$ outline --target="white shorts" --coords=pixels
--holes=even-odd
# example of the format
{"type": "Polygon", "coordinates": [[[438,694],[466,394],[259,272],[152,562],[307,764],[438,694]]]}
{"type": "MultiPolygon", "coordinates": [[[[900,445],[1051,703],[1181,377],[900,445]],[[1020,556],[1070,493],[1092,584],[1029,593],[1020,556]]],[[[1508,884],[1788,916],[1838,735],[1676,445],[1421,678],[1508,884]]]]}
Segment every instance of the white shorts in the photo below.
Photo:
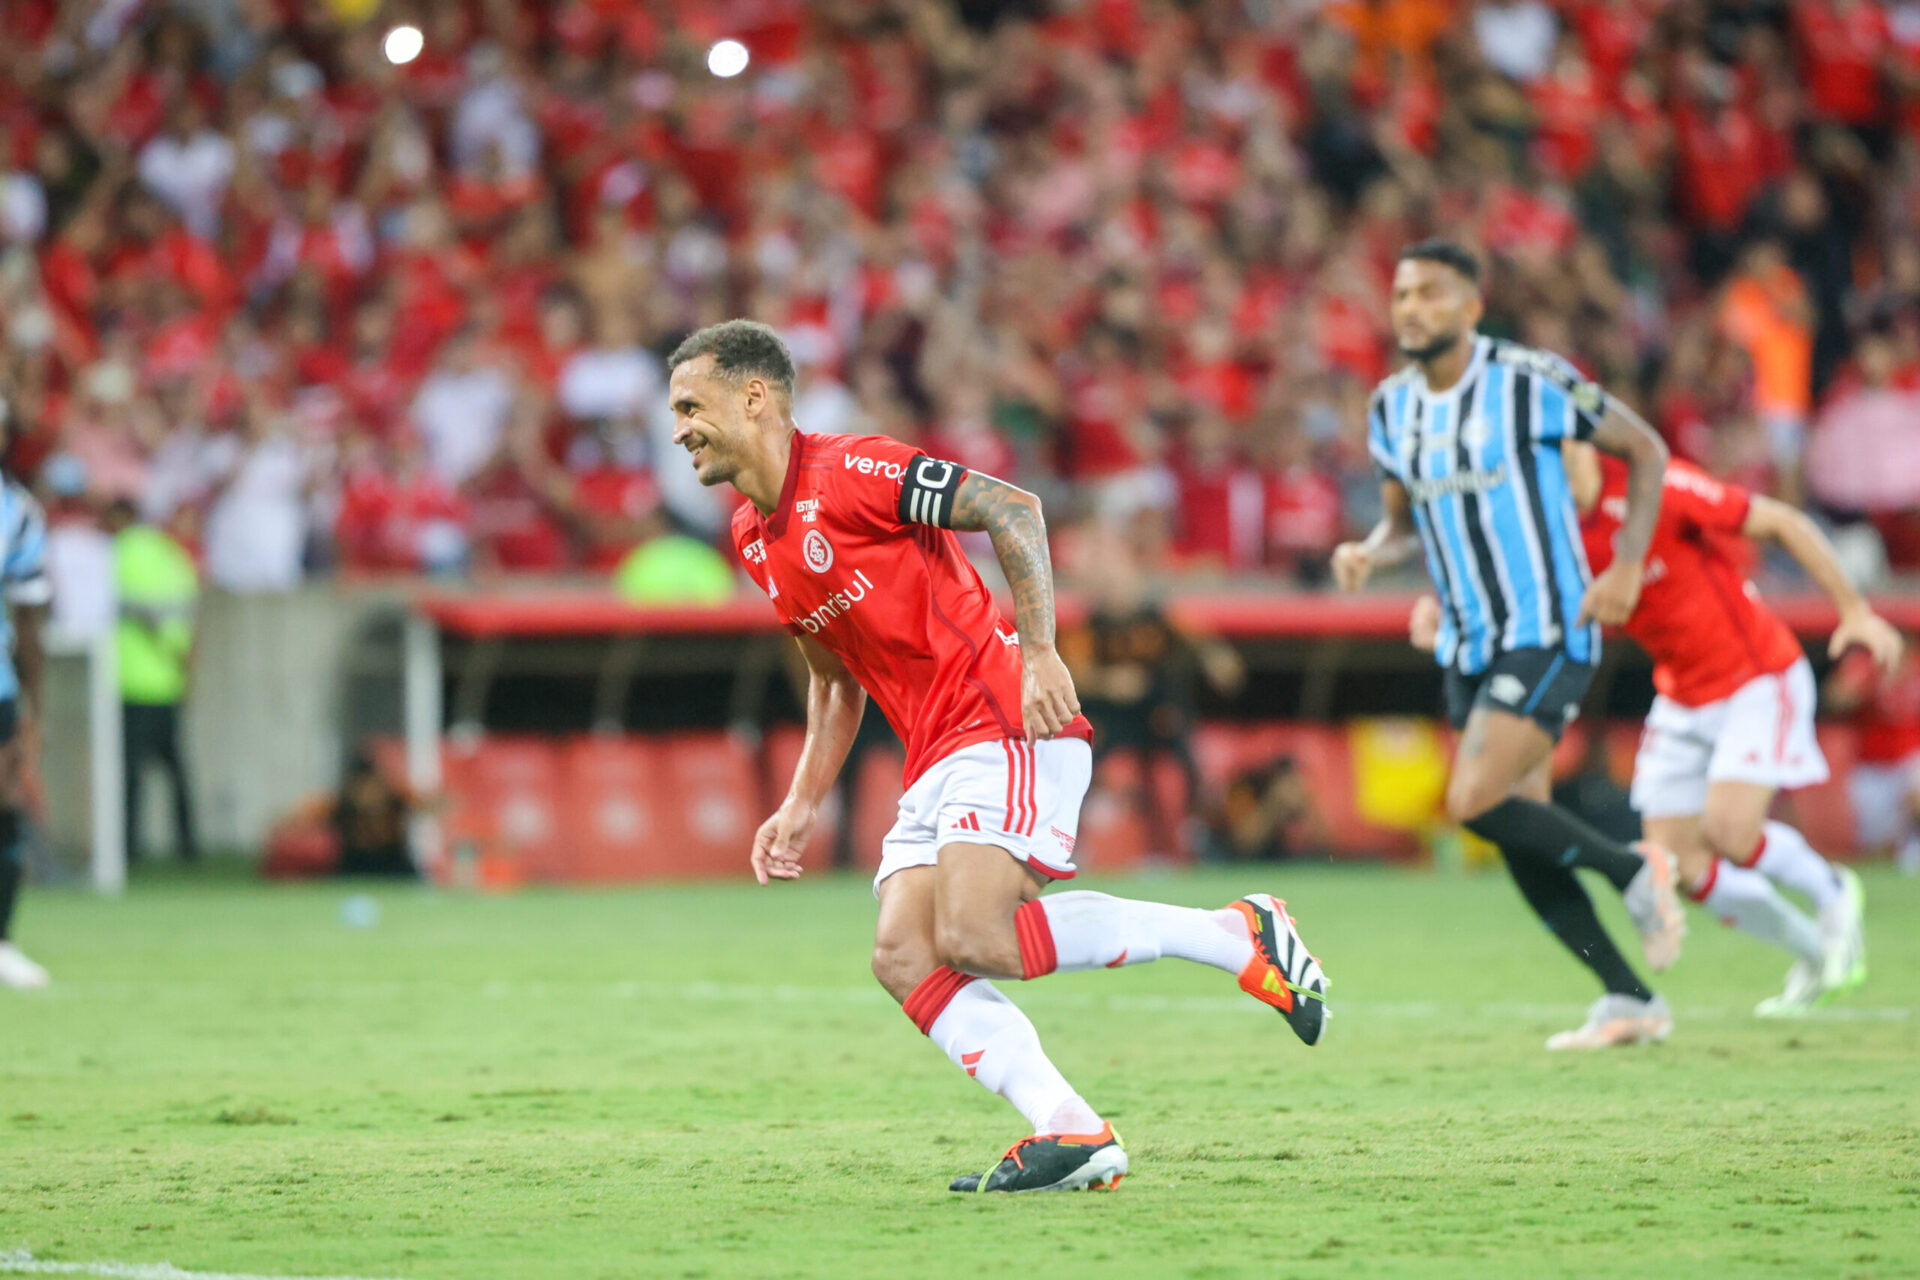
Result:
{"type": "Polygon", "coordinates": [[[1648,818],[1691,816],[1704,812],[1709,782],[1745,782],[1787,791],[1824,782],[1831,775],[1815,734],[1816,685],[1810,665],[1803,657],[1785,672],[1754,678],[1723,700],[1691,708],[1658,696],[1649,714],[1636,757],[1630,797],[1633,808],[1648,818]]]}
{"type": "Polygon", "coordinates": [[[1856,837],[1860,844],[1872,847],[1902,844],[1913,831],[1915,797],[1920,795],[1920,752],[1890,764],[1855,764],[1848,777],[1848,789],[1855,819],[1856,837]]]}
{"type": "Polygon", "coordinates": [[[895,824],[884,839],[873,891],[891,874],[908,867],[936,865],[940,849],[950,842],[998,846],[1049,879],[1071,879],[1076,873],[1073,857],[1081,804],[1091,781],[1092,761],[1089,743],[1077,737],[1033,741],[995,740],[968,746],[937,761],[902,795],[895,824]]]}

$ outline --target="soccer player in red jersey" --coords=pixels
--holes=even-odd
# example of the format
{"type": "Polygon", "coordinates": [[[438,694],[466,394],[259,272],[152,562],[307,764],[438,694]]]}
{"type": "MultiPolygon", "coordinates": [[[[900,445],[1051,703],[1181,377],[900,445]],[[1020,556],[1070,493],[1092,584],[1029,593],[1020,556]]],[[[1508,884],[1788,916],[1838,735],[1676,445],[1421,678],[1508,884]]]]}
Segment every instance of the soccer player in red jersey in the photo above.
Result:
{"type": "MultiPolygon", "coordinates": [[[[1836,989],[1857,984],[1866,975],[1859,886],[1853,872],[1830,865],[1795,828],[1767,817],[1777,791],[1823,783],[1830,773],[1814,731],[1817,692],[1811,668],[1794,634],[1763,604],[1740,564],[1740,539],[1775,541],[1801,564],[1837,607],[1841,618],[1828,647],[1835,657],[1857,646],[1885,670],[1900,661],[1901,637],[1848,582],[1827,540],[1807,516],[1785,504],[1719,481],[1690,464],[1672,460],[1664,470],[1663,497],[1638,603],[1622,628],[1654,658],[1656,696],[1636,757],[1631,797],[1650,838],[1675,853],[1688,895],[1722,920],[1797,957],[1783,992],[1757,1006],[1762,1016],[1797,1016],[1836,989]],[[1775,885],[1804,894],[1817,911],[1818,923],[1781,896],[1775,885]]],[[[1583,444],[1562,445],[1589,561],[1597,572],[1611,561],[1626,496],[1625,472],[1583,444]]],[[[1415,641],[1427,634],[1434,610],[1422,602],[1415,641]]]]}
{"type": "Polygon", "coordinates": [[[1869,654],[1851,654],[1828,678],[1825,693],[1829,709],[1850,715],[1860,732],[1858,756],[1847,780],[1857,838],[1864,850],[1876,856],[1892,856],[1907,875],[1920,874],[1920,652],[1910,648],[1900,667],[1890,674],[1876,670],[1869,654]]]}
{"type": "Polygon", "coordinates": [[[741,561],[798,642],[810,669],[806,736],[787,797],[756,833],[750,863],[761,884],[801,875],[800,855],[872,695],[907,747],[906,790],[882,851],[872,972],[919,1028],[971,1077],[1008,1100],[1033,1127],[991,1170],[954,1181],[953,1191],[1018,1191],[1112,1187],[1127,1170],[1127,1158],[1112,1130],[1051,1064],[1030,1021],[993,983],[1178,957],[1235,973],[1243,990],[1277,1010],[1309,1046],[1324,1033],[1326,979],[1279,900],[1257,893],[1214,912],[1075,891],[1038,896],[1050,882],[1072,878],[1079,807],[1091,776],[1090,730],[1057,650],[1048,546],[1039,501],[1018,488],[880,436],[802,435],[792,419],[793,360],[768,326],[736,319],[695,332],[669,358],[674,434],[704,484],[730,483],[746,497],[731,526],[741,561]],[[986,531],[1013,594],[1016,621],[1009,627],[951,530],[986,531]]]}

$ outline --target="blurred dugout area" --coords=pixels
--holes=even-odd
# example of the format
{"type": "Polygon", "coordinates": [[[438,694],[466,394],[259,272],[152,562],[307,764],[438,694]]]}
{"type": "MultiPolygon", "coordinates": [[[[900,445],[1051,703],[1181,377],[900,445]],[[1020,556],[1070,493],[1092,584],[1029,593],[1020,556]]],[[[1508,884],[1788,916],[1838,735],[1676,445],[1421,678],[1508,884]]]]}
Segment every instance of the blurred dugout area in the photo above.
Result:
{"type": "MultiPolygon", "coordinates": [[[[412,694],[397,697],[391,672],[346,701],[377,714],[347,715],[344,741],[364,745],[398,790],[412,790],[432,824],[421,847],[429,874],[443,881],[486,884],[739,876],[753,831],[783,793],[802,740],[800,700],[782,658],[790,644],[755,607],[643,612],[585,599],[452,597],[413,611],[416,643],[400,647],[431,662],[400,682],[412,694]],[[420,735],[410,752],[401,706],[420,735]]],[[[1226,856],[1453,863],[1483,854],[1439,819],[1452,736],[1426,712],[1437,703],[1437,672],[1400,639],[1407,601],[1380,597],[1353,602],[1264,600],[1199,602],[1214,633],[1230,636],[1248,664],[1247,684],[1233,695],[1202,694],[1190,740],[1199,786],[1191,793],[1177,764],[1118,750],[1101,762],[1080,826],[1080,864],[1102,873],[1226,856]],[[1153,830],[1143,796],[1151,786],[1165,811],[1189,816],[1172,840],[1153,830]]],[[[1644,660],[1625,643],[1612,646],[1611,672],[1556,758],[1561,782],[1582,778],[1601,807],[1626,784],[1649,690],[1644,660]]],[[[883,744],[858,760],[851,806],[829,805],[807,857],[816,870],[832,866],[837,833],[850,823],[850,866],[872,869],[899,794],[899,754],[883,744]]],[[[1845,852],[1855,845],[1844,779],[1857,751],[1855,730],[1840,722],[1821,726],[1835,781],[1785,798],[1781,804],[1821,847],[1845,852]]],[[[294,812],[268,836],[269,867],[292,875],[329,867],[326,824],[311,806],[294,812]]],[[[1823,619],[1807,612],[1802,631],[1819,632],[1823,619]]]]}
{"type": "MultiPolygon", "coordinates": [[[[447,859],[435,872],[439,878],[501,888],[524,882],[614,882],[660,878],[721,878],[742,874],[753,830],[777,802],[800,749],[802,729],[782,724],[756,743],[722,730],[605,736],[503,734],[446,743],[442,755],[444,790],[439,811],[447,859]]],[[[1078,846],[1082,866],[1095,873],[1120,873],[1234,854],[1219,842],[1156,850],[1136,797],[1141,786],[1156,786],[1169,810],[1205,817],[1209,841],[1250,780],[1297,773],[1305,802],[1289,806],[1270,855],[1363,862],[1486,861],[1487,851],[1446,825],[1440,813],[1452,735],[1433,720],[1394,717],[1325,725],[1203,723],[1193,741],[1206,794],[1189,798],[1179,770],[1163,761],[1146,776],[1137,757],[1119,754],[1103,762],[1083,812],[1078,846]]],[[[850,813],[830,803],[808,849],[809,866],[826,870],[841,823],[853,823],[854,869],[872,871],[899,797],[899,755],[879,749],[862,760],[858,803],[850,813]]],[[[1820,739],[1836,769],[1835,780],[1786,799],[1795,820],[1823,849],[1850,850],[1854,834],[1843,780],[1854,749],[1851,729],[1823,725],[1820,739]]],[[[1622,793],[1630,776],[1639,725],[1616,722],[1571,733],[1556,756],[1556,782],[1573,780],[1588,761],[1589,743],[1598,736],[1607,778],[1622,793]]],[[[329,868],[327,846],[312,842],[313,825],[298,822],[281,827],[268,861],[286,875],[319,873],[329,868]]],[[[374,743],[375,762],[399,785],[406,776],[404,743],[387,737],[374,743]]]]}

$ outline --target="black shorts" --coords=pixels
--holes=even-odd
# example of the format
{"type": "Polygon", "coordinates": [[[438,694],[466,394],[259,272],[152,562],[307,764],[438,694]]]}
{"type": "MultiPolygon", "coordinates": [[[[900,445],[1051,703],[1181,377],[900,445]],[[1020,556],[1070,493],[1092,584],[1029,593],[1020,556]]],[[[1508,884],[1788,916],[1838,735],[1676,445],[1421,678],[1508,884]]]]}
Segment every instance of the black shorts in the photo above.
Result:
{"type": "Polygon", "coordinates": [[[0,699],[0,747],[12,742],[18,734],[18,704],[15,698],[0,699]]]}
{"type": "Polygon", "coordinates": [[[1596,670],[1592,664],[1573,659],[1562,649],[1526,648],[1499,653],[1483,671],[1469,676],[1449,667],[1445,673],[1444,694],[1448,719],[1456,730],[1463,728],[1475,706],[1533,719],[1557,742],[1575,718],[1596,670]]]}

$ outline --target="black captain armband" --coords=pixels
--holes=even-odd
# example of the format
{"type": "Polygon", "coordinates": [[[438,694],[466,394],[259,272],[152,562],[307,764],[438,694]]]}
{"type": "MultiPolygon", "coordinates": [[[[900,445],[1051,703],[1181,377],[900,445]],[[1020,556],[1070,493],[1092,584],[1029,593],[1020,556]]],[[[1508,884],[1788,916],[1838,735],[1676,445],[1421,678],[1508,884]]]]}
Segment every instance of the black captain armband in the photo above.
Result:
{"type": "Polygon", "coordinates": [[[897,517],[904,523],[917,523],[944,528],[952,528],[954,498],[961,479],[966,475],[966,468],[956,463],[936,459],[922,455],[915,458],[908,466],[901,487],[897,517]]]}

